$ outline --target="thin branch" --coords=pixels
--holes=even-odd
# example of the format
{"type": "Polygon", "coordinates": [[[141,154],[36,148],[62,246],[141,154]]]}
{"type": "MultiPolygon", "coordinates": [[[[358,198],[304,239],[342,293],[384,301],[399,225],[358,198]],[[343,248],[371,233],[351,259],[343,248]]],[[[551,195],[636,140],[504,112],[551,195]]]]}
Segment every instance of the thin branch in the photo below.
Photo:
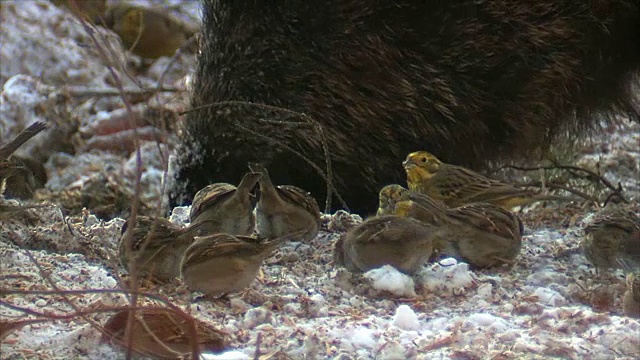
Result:
{"type": "MultiPolygon", "coordinates": [[[[111,65],[108,65],[109,57],[104,48],[95,36],[94,31],[84,19],[79,19],[83,27],[94,43],[98,52],[103,60],[106,64],[107,70],[111,73],[116,87],[120,92],[131,123],[130,127],[133,131],[135,135],[133,140],[135,148],[135,170],[134,193],[131,206],[131,213],[128,220],[129,226],[122,237],[121,241],[125,241],[126,257],[132,260],[132,252],[133,231],[135,227],[140,204],[139,198],[141,191],[142,161],[139,142],[136,129],[137,127],[137,118],[134,114],[132,106],[124,94],[124,86],[120,78],[111,65]]],[[[127,343],[131,344],[133,337],[132,328],[135,315],[128,317],[127,327],[125,331],[125,337],[127,337],[127,343]]],[[[130,261],[130,265],[131,285],[136,289],[138,285],[138,281],[135,261],[130,261]]],[[[135,294],[131,296],[131,305],[136,308],[137,298],[135,294]]],[[[131,346],[127,351],[127,359],[131,359],[131,346]]]]}
{"type": "Polygon", "coordinates": [[[12,140],[8,143],[0,147],[0,160],[6,159],[16,151],[20,147],[29,140],[42,131],[47,128],[47,124],[43,122],[35,122],[23,130],[12,140]]]}
{"type": "Polygon", "coordinates": [[[588,169],[582,168],[577,166],[565,165],[549,166],[527,167],[523,167],[511,165],[505,165],[507,166],[500,167],[497,171],[507,168],[511,168],[517,170],[524,171],[547,170],[570,170],[574,175],[579,176],[574,172],[582,172],[587,174],[581,177],[594,180],[597,180],[613,191],[619,190],[616,187],[604,177],[588,169]]]}
{"type": "MultiPolygon", "coordinates": [[[[570,193],[578,196],[583,199],[594,202],[598,203],[598,199],[586,193],[570,187],[561,184],[553,183],[545,183],[546,188],[554,190],[563,190],[570,193]]],[[[541,187],[541,181],[533,181],[523,184],[513,184],[515,185],[525,187],[541,187]]]]}

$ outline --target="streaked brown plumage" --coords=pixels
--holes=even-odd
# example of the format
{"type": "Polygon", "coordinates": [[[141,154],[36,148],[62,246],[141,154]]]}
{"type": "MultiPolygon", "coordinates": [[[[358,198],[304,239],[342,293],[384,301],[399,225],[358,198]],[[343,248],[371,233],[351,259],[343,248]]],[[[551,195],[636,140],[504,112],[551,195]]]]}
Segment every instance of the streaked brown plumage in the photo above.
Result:
{"type": "Polygon", "coordinates": [[[523,225],[518,216],[498,206],[486,203],[477,203],[446,210],[448,224],[444,226],[437,239],[438,246],[442,248],[442,253],[462,260],[477,268],[484,268],[512,262],[516,259],[520,252],[522,244],[523,225]]]}
{"type": "Polygon", "coordinates": [[[545,200],[561,200],[566,201],[571,199],[560,196],[538,194],[531,191],[519,188],[487,177],[463,167],[444,163],[433,155],[425,151],[417,151],[409,154],[403,164],[406,173],[409,189],[429,196],[434,199],[444,202],[448,207],[455,207],[473,203],[485,202],[500,206],[508,210],[514,207],[545,200]]]}
{"type": "Polygon", "coordinates": [[[251,192],[262,175],[258,173],[248,172],[242,179],[238,187],[227,183],[216,183],[208,186],[200,190],[195,196],[192,205],[190,215],[190,220],[192,225],[206,221],[207,223],[202,229],[206,234],[225,233],[236,235],[248,235],[252,234],[255,228],[255,216],[253,212],[253,205],[251,199],[251,192]]]}
{"type": "Polygon", "coordinates": [[[597,215],[592,222],[584,228],[585,236],[581,245],[586,258],[598,269],[622,269],[628,272],[640,271],[640,219],[638,215],[632,212],[619,209],[606,210],[597,215]]]}
{"type": "Polygon", "coordinates": [[[227,294],[241,291],[250,286],[256,277],[263,262],[283,241],[289,240],[289,237],[282,237],[267,241],[261,241],[257,238],[244,236],[235,236],[228,234],[215,234],[203,237],[198,237],[194,243],[186,249],[180,265],[180,270],[183,281],[190,289],[202,292],[213,297],[217,297],[227,294]]]}
{"type": "Polygon", "coordinates": [[[370,218],[349,231],[336,242],[334,250],[334,263],[343,266],[352,272],[363,272],[386,265],[390,265],[407,274],[412,274],[418,271],[432,256],[434,228],[426,225],[415,219],[390,215],[370,218]]]}
{"type": "Polygon", "coordinates": [[[520,251],[523,226],[519,218],[514,214],[500,207],[486,203],[476,203],[451,209],[447,209],[443,204],[425,195],[404,188],[398,185],[390,185],[390,190],[385,193],[381,192],[381,205],[388,193],[394,193],[394,199],[385,200],[387,208],[392,208],[394,215],[414,218],[436,229],[433,236],[434,249],[444,255],[451,256],[480,268],[496,265],[500,263],[513,261],[520,251]]]}
{"type": "Polygon", "coordinates": [[[398,196],[395,202],[395,207],[394,214],[400,216],[407,217],[411,217],[430,225],[440,226],[448,223],[447,215],[446,213],[447,209],[445,205],[440,202],[433,199],[428,196],[400,187],[398,191],[398,196]]]}
{"type": "MultiPolygon", "coordinates": [[[[152,308],[154,309],[141,309],[136,311],[131,332],[132,336],[131,347],[134,354],[157,358],[168,358],[173,359],[182,358],[193,355],[192,341],[196,341],[198,352],[221,352],[229,347],[229,335],[202,321],[196,319],[184,313],[180,315],[167,309],[152,308]],[[195,322],[196,336],[195,340],[190,328],[191,321],[195,322]]],[[[125,335],[125,331],[129,315],[134,312],[127,310],[123,310],[113,315],[104,325],[105,332],[102,337],[102,342],[116,345],[127,349],[129,343],[125,335]]]]}
{"type": "MultiPolygon", "coordinates": [[[[9,166],[15,170],[10,175],[6,176],[5,197],[21,199],[29,199],[33,197],[35,190],[44,187],[47,181],[47,173],[42,163],[30,157],[24,156],[13,155],[8,159],[9,166]]],[[[0,177],[2,172],[2,163],[0,163],[0,177]]]]}
{"type": "Polygon", "coordinates": [[[400,185],[396,184],[391,184],[382,188],[379,193],[379,206],[376,214],[377,216],[388,215],[395,215],[395,208],[398,201],[405,188],[400,185]]]}
{"type": "Polygon", "coordinates": [[[295,186],[285,185],[274,186],[266,168],[256,163],[250,163],[251,171],[263,174],[259,181],[260,194],[256,209],[257,230],[260,237],[265,238],[277,238],[294,233],[302,234],[294,240],[309,241],[318,234],[321,222],[319,207],[316,200],[307,192],[295,186]]]}
{"type": "Polygon", "coordinates": [[[207,223],[198,224],[182,228],[172,223],[168,219],[143,216],[138,216],[135,227],[132,231],[131,255],[133,259],[127,257],[126,241],[124,235],[128,227],[128,221],[124,224],[118,250],[118,254],[121,265],[130,272],[129,264],[133,261],[139,274],[151,277],[156,280],[166,281],[179,276],[180,262],[184,252],[193,241],[195,236],[204,235],[200,228],[207,223]]]}

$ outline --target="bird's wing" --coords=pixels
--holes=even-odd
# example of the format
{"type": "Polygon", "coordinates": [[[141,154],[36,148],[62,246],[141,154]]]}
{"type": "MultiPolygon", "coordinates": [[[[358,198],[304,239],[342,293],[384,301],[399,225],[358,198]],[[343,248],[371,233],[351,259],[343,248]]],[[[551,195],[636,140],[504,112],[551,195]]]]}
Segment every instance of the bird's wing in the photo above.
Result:
{"type": "Polygon", "coordinates": [[[192,222],[205,210],[231,196],[236,192],[236,188],[233,184],[215,184],[209,185],[197,193],[193,200],[190,212],[190,219],[192,222]]]}

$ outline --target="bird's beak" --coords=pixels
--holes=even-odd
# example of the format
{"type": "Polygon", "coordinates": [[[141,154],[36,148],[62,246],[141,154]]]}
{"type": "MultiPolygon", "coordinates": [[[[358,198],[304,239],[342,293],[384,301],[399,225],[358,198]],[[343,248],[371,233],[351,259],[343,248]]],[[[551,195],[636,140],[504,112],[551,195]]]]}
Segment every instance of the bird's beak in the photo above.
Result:
{"type": "Polygon", "coordinates": [[[404,161],[403,162],[402,164],[404,168],[405,169],[407,170],[416,166],[415,162],[409,159],[408,159],[404,161]]]}

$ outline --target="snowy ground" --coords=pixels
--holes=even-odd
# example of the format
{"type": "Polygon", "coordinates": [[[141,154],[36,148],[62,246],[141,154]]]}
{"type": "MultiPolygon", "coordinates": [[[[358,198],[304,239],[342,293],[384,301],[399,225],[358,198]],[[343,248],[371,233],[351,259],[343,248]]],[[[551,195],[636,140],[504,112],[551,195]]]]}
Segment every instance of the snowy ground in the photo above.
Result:
{"type": "MultiPolygon", "coordinates": [[[[335,268],[331,262],[333,245],[352,217],[325,215],[321,234],[309,244],[288,244],[277,251],[263,266],[264,275],[246,293],[223,300],[194,299],[179,282],[143,289],[164,296],[197,318],[226,330],[232,338],[231,351],[208,359],[251,359],[258,351],[262,358],[290,359],[522,359],[631,359],[640,357],[640,321],[621,316],[621,297],[625,287],[621,272],[597,276],[577,248],[581,239],[583,222],[588,222],[593,209],[576,205],[562,209],[550,205],[533,207],[521,215],[527,227],[521,256],[513,267],[474,271],[450,258],[427,266],[412,279],[386,267],[360,276],[335,268]]],[[[4,142],[37,118],[69,129],[57,135],[43,134],[20,150],[49,158],[46,167],[50,178],[46,189],[51,192],[84,188],[93,183],[130,187],[135,177],[135,158],[127,149],[110,154],[99,149],[102,133],[95,123],[121,116],[122,103],[117,96],[73,96],[60,86],[111,87],[105,66],[90,45],[91,41],[72,18],[45,2],[2,3],[0,76],[4,85],[0,105],[0,142],[4,142]],[[62,154],[62,146],[71,146],[75,155],[62,154]]],[[[60,290],[118,289],[125,272],[118,266],[114,253],[124,219],[99,220],[94,208],[70,216],[54,206],[27,210],[11,218],[0,218],[0,288],[35,292],[53,289],[26,254],[27,248],[60,290]]],[[[28,325],[8,336],[1,344],[0,355],[3,359],[120,359],[124,354],[100,341],[101,334],[81,318],[28,325]]],[[[578,164],[594,168],[597,162],[602,173],[615,183],[620,182],[637,204],[640,187],[637,176],[640,169],[640,125],[626,122],[584,145],[578,164]]],[[[163,164],[172,139],[169,135],[166,147],[150,141],[143,144],[143,202],[154,208],[160,195],[163,164]]],[[[60,314],[72,312],[60,294],[3,294],[0,301],[40,312],[60,314]]],[[[85,310],[128,305],[125,296],[115,293],[92,293],[69,296],[77,307],[85,310]]],[[[148,104],[178,110],[184,107],[185,92],[160,95],[136,104],[141,109],[148,104]]],[[[184,90],[184,78],[194,59],[186,54],[178,59],[167,84],[184,90]]],[[[144,84],[155,84],[169,62],[165,57],[135,76],[144,84]]],[[[0,304],[0,321],[15,320],[26,315],[0,304]]],[[[176,208],[171,220],[182,224],[189,208],[176,208]]],[[[95,313],[90,318],[103,324],[110,313],[95,313]]],[[[197,11],[186,1],[186,13],[197,11]]]]}

